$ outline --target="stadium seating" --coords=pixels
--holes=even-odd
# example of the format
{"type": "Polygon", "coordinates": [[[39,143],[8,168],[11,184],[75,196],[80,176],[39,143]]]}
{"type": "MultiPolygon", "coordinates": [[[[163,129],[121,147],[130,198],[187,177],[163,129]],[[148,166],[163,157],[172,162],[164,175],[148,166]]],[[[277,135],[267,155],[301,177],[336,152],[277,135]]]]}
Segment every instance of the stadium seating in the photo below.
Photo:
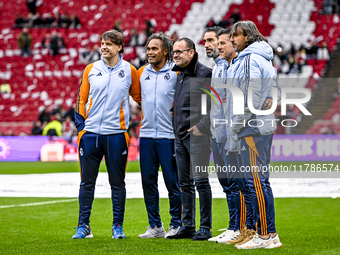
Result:
{"type": "MultiPolygon", "coordinates": [[[[61,12],[75,13],[80,19],[82,27],[78,29],[56,28],[31,28],[30,32],[34,40],[32,57],[22,58],[16,41],[21,29],[13,29],[14,19],[20,12],[25,16],[29,13],[25,1],[18,1],[8,0],[2,7],[0,23],[0,83],[7,79],[12,88],[12,94],[0,97],[0,131],[9,127],[3,123],[13,123],[13,130],[26,132],[31,126],[31,122],[37,119],[39,112],[45,107],[53,107],[61,103],[67,109],[75,102],[80,77],[86,64],[79,61],[79,56],[87,45],[91,46],[98,42],[99,35],[105,31],[113,28],[114,22],[118,19],[122,19],[125,31],[135,28],[139,31],[146,28],[145,20],[155,19],[157,23],[156,31],[167,31],[170,35],[176,30],[180,36],[186,36],[192,38],[196,43],[201,62],[212,67],[213,61],[205,57],[205,48],[199,44],[203,36],[205,26],[212,17],[218,23],[223,17],[228,18],[233,12],[235,7],[238,7],[242,19],[254,20],[263,35],[268,36],[270,44],[275,47],[280,43],[287,48],[292,40],[297,45],[303,43],[308,44],[311,40],[316,39],[320,42],[325,39],[333,52],[340,30],[340,23],[334,15],[328,16],[321,14],[322,0],[203,0],[197,1],[189,0],[137,1],[133,0],[121,1],[115,0],[111,1],[99,0],[94,2],[89,0],[80,1],[54,0],[44,1],[37,11],[43,14],[61,12]],[[65,40],[66,47],[59,56],[52,57],[46,49],[42,49],[41,42],[45,34],[54,30],[58,31],[65,40]],[[16,126],[20,122],[29,124],[23,124],[16,126]]],[[[298,75],[280,75],[279,83],[282,87],[287,86],[305,87],[314,90],[318,76],[322,76],[327,60],[307,60],[307,65],[302,67],[302,73],[298,75]],[[289,78],[293,85],[283,81],[289,78]]],[[[126,47],[124,58],[129,61],[138,56],[145,54],[143,47],[135,48],[126,47]]]]}

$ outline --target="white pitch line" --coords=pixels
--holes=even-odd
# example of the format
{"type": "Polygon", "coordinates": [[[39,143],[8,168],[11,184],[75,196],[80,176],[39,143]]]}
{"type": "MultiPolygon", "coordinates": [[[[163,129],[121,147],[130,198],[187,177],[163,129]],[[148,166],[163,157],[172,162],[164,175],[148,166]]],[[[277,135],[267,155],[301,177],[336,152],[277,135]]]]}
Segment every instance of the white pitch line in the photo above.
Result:
{"type": "Polygon", "coordinates": [[[0,206],[0,209],[7,208],[18,207],[35,206],[41,205],[52,204],[68,202],[78,201],[78,199],[69,199],[67,200],[59,200],[49,201],[33,203],[22,204],[12,205],[8,205],[0,206]]]}

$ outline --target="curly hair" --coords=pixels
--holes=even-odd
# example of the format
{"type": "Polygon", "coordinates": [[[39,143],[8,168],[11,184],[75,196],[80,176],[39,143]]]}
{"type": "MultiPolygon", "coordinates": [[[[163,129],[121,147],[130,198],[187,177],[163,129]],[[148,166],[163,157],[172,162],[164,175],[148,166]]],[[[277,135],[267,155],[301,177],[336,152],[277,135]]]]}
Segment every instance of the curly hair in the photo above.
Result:
{"type": "Polygon", "coordinates": [[[156,39],[157,39],[161,40],[162,44],[162,47],[163,51],[167,50],[166,59],[167,61],[172,62],[173,60],[173,52],[172,54],[173,49],[173,45],[171,40],[169,36],[168,36],[162,32],[160,33],[155,33],[150,36],[149,37],[146,43],[145,49],[147,48],[151,40],[156,39]]]}

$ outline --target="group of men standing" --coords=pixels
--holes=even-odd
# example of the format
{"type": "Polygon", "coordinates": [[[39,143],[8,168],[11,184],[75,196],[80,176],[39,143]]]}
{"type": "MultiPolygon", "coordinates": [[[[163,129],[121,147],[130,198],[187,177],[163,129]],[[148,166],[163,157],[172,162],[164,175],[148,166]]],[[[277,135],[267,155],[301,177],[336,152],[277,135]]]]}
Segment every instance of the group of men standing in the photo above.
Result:
{"type": "Polygon", "coordinates": [[[168,239],[182,239],[203,240],[235,244],[238,249],[273,248],[282,246],[275,229],[274,199],[268,179],[270,173],[252,170],[248,173],[239,172],[240,166],[269,166],[272,135],[276,128],[275,123],[269,122],[264,116],[253,114],[248,103],[258,110],[271,108],[276,74],[271,62],[273,55],[272,49],[252,21],[239,21],[230,29],[222,29],[218,27],[208,28],[204,36],[205,45],[207,56],[214,59],[216,64],[213,71],[199,62],[194,42],[188,38],[181,38],[174,43],[163,33],[150,35],[146,44],[146,57],[148,64],[137,70],[121,58],[124,47],[124,38],[119,32],[112,30],[104,33],[100,38],[102,59],[87,66],[83,74],[78,94],[76,115],[76,124],[79,134],[79,154],[81,170],[81,179],[79,195],[79,217],[77,231],[73,238],[76,239],[93,237],[89,223],[96,179],[98,174],[100,162],[104,154],[112,192],[113,216],[112,238],[126,238],[122,231],[126,195],[124,178],[127,159],[128,137],[127,132],[129,116],[128,101],[129,94],[141,106],[142,118],[140,133],[140,164],[144,197],[150,226],[138,238],[149,238],[164,237],[168,239]],[[197,170],[208,166],[212,147],[215,165],[236,167],[238,171],[217,172],[219,181],[226,195],[229,211],[229,228],[217,237],[212,237],[212,195],[209,179],[209,172],[197,170]],[[171,222],[167,233],[164,228],[159,213],[158,172],[160,165],[169,197],[171,222]],[[233,98],[230,90],[222,87],[224,83],[235,86],[242,91],[245,103],[243,115],[233,114],[233,98]],[[196,232],[196,189],[199,195],[200,224],[196,232]],[[206,94],[212,95],[212,100],[202,101],[206,94]],[[216,120],[224,119],[226,124],[215,125],[216,120]],[[251,100],[247,100],[248,90],[252,93],[251,100]],[[250,124],[261,120],[262,125],[250,124]]]}

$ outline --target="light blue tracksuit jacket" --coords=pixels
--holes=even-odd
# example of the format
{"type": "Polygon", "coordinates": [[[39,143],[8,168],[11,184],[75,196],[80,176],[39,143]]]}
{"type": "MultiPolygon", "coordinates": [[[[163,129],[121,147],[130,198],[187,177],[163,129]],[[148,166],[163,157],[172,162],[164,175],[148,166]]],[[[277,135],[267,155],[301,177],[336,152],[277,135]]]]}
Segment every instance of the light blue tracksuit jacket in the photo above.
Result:
{"type": "MultiPolygon", "coordinates": [[[[243,93],[244,99],[244,114],[228,116],[232,118],[232,126],[228,123],[231,139],[234,141],[239,141],[242,137],[253,136],[266,135],[274,133],[277,129],[274,113],[266,115],[260,115],[254,114],[250,111],[248,103],[248,91],[252,89],[252,102],[254,109],[261,110],[264,103],[267,98],[273,98],[274,88],[278,90],[277,99],[280,100],[281,92],[276,82],[277,72],[272,63],[273,55],[273,51],[271,47],[268,43],[262,41],[260,42],[255,42],[239,53],[238,57],[233,60],[227,72],[227,84],[231,84],[240,88],[243,93]],[[251,120],[250,126],[247,121],[251,120]]],[[[232,101],[228,108],[232,111],[232,101]]]]}
{"type": "Polygon", "coordinates": [[[216,139],[216,142],[220,143],[222,142],[226,142],[227,136],[225,126],[220,122],[225,118],[224,105],[226,101],[226,92],[225,88],[216,88],[215,85],[224,83],[224,77],[226,77],[226,70],[228,62],[219,57],[214,60],[216,65],[214,67],[212,73],[212,77],[211,86],[217,93],[217,95],[214,91],[210,91],[213,96],[213,100],[211,100],[211,109],[210,113],[211,123],[211,128],[212,139],[216,139]]]}
{"type": "Polygon", "coordinates": [[[177,77],[177,73],[172,71],[173,64],[168,62],[162,69],[156,72],[150,64],[142,67],[138,70],[141,87],[141,94],[142,120],[140,132],[140,138],[162,138],[173,139],[175,138],[173,130],[172,121],[171,110],[174,99],[175,88],[177,77]]]}

